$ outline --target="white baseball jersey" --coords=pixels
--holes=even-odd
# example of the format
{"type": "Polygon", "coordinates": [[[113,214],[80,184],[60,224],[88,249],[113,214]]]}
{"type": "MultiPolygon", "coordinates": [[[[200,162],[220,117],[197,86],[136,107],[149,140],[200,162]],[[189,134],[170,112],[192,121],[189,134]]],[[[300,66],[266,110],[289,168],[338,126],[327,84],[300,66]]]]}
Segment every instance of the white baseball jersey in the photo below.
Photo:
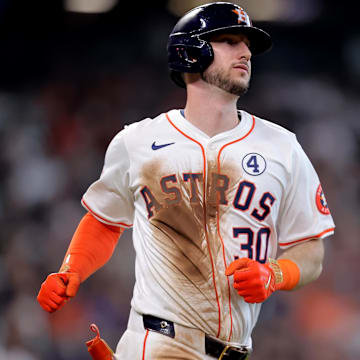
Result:
{"type": "Polygon", "coordinates": [[[101,177],[89,187],[82,200],[83,205],[99,220],[105,223],[133,229],[133,240],[136,253],[136,280],[132,302],[133,308],[140,313],[149,314],[202,330],[206,333],[234,344],[251,346],[251,333],[258,317],[261,304],[247,304],[232,286],[232,279],[225,276],[225,268],[238,257],[248,257],[264,264],[269,256],[275,259],[278,247],[286,248],[313,238],[323,238],[333,233],[334,224],[326,203],[317,174],[293,133],[277,125],[239,110],[240,124],[233,129],[210,137],[187,121],[180,110],[172,110],[167,113],[129,125],[115,136],[108,148],[101,177]]]}

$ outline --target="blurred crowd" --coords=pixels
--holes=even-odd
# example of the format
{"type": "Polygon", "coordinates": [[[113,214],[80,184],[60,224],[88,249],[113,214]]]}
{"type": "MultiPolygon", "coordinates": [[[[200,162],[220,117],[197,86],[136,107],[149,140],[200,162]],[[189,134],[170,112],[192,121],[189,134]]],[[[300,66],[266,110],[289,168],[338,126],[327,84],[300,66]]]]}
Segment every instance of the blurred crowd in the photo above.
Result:
{"type": "MultiPolygon", "coordinates": [[[[166,72],[166,52],[159,45],[157,54],[132,59],[127,65],[116,70],[100,71],[80,75],[68,64],[59,64],[55,75],[38,87],[16,92],[0,91],[0,360],[89,360],[85,344],[93,335],[88,326],[94,322],[99,326],[102,335],[113,349],[126,326],[134,278],[134,252],[131,240],[131,230],[126,231],[109,263],[84,283],[76,297],[57,313],[49,315],[42,310],[36,300],[37,293],[47,274],[58,270],[74,230],[85,211],[80,205],[81,196],[101,172],[105,150],[111,139],[124,125],[184,105],[184,92],[171,83],[166,72]]],[[[254,346],[253,360],[316,360],[355,360],[360,358],[360,291],[357,278],[360,268],[360,157],[360,97],[355,88],[333,78],[331,73],[313,73],[305,75],[298,71],[267,70],[261,62],[258,74],[255,63],[252,87],[247,95],[239,101],[239,108],[282,125],[294,132],[317,170],[336,224],[335,235],[325,240],[326,254],[323,273],[318,281],[296,292],[275,294],[265,303],[253,336],[254,346]]]]}

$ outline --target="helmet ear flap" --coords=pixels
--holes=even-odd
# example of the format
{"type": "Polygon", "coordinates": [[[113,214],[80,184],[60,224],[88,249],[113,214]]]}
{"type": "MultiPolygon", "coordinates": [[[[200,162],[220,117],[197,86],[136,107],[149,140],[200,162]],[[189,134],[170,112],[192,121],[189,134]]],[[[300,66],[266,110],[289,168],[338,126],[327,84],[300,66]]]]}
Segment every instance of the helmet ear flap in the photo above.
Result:
{"type": "Polygon", "coordinates": [[[188,63],[194,66],[196,66],[195,64],[199,61],[201,54],[199,49],[195,47],[191,47],[185,48],[187,47],[182,47],[180,48],[179,49],[179,57],[181,58],[188,63]]]}
{"type": "Polygon", "coordinates": [[[174,71],[195,73],[204,71],[209,66],[213,59],[213,51],[211,45],[207,42],[196,37],[187,37],[180,34],[174,34],[168,47],[169,57],[169,66],[170,70],[176,70],[174,71]]]}

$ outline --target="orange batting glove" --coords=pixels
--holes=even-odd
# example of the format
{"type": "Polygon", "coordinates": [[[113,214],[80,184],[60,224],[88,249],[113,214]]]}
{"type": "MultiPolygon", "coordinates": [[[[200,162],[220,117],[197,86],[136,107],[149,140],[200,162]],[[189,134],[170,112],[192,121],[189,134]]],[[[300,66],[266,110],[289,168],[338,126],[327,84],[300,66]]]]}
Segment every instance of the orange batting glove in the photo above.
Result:
{"type": "Polygon", "coordinates": [[[80,285],[80,277],[77,273],[69,272],[62,273],[54,273],[50,274],[42,284],[40,290],[38,294],[37,299],[43,309],[48,312],[51,313],[59,309],[71,298],[75,296],[77,292],[80,285]]]}
{"type": "Polygon", "coordinates": [[[275,290],[275,276],[272,269],[268,266],[247,258],[240,258],[231,263],[226,270],[226,275],[228,276],[233,275],[234,281],[233,287],[237,290],[238,294],[243,297],[246,302],[251,303],[260,303],[266,300],[275,290]]]}
{"type": "Polygon", "coordinates": [[[240,258],[231,263],[226,270],[225,274],[229,276],[233,275],[234,281],[233,286],[237,291],[239,295],[243,297],[246,302],[251,303],[260,303],[264,301],[275,291],[283,289],[284,290],[290,290],[296,286],[299,281],[300,275],[299,269],[293,261],[286,259],[282,259],[278,261],[271,259],[265,265],[248,258],[240,258]]]}

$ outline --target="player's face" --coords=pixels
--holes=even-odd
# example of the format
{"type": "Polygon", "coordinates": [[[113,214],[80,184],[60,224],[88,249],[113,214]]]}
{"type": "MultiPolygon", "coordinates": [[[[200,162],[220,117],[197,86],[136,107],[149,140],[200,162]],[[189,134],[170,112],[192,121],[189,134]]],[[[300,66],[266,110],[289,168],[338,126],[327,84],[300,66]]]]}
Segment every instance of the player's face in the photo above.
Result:
{"type": "Polygon", "coordinates": [[[203,80],[210,84],[222,89],[227,92],[235,95],[240,96],[246,93],[248,89],[251,76],[251,53],[249,49],[249,42],[246,36],[242,34],[228,34],[218,34],[211,38],[210,42],[213,48],[214,54],[214,59],[210,66],[205,71],[202,75],[203,80]]]}

